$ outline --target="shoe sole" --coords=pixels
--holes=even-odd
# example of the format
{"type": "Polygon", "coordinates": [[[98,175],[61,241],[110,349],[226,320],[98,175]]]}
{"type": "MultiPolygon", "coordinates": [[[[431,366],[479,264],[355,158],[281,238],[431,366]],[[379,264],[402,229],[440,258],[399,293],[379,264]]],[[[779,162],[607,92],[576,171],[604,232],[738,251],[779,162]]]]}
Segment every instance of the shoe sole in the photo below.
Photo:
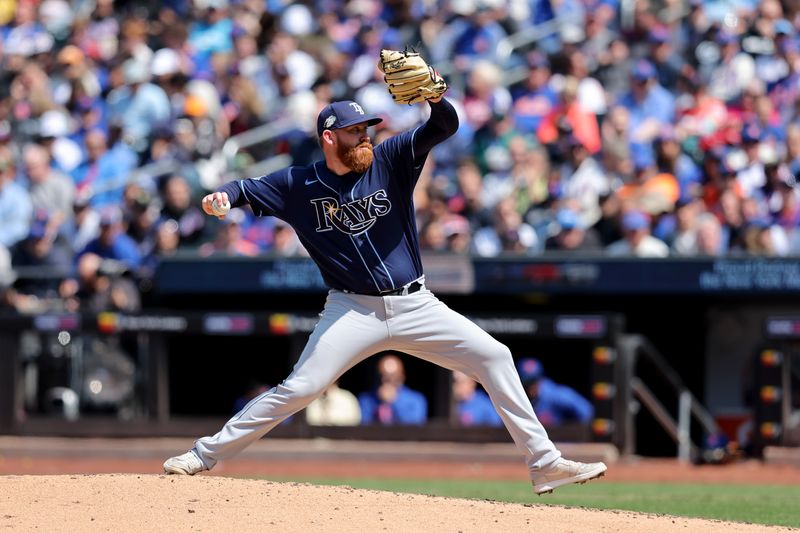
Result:
{"type": "Polygon", "coordinates": [[[601,478],[605,475],[607,468],[606,468],[599,472],[583,474],[584,475],[571,478],[568,478],[544,485],[539,489],[534,488],[534,492],[538,495],[549,494],[553,493],[553,490],[559,487],[569,484],[584,484],[589,481],[601,478]]]}

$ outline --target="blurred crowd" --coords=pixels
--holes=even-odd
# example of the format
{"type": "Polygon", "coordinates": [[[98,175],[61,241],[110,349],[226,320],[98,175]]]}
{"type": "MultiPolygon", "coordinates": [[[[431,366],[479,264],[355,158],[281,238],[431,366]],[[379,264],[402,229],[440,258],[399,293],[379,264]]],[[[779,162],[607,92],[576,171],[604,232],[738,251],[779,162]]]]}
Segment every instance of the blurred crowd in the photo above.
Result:
{"type": "Polygon", "coordinates": [[[320,157],[314,126],[318,111],[332,100],[353,99],[385,121],[375,128],[375,141],[416,126],[427,117],[427,105],[399,106],[391,101],[376,65],[379,49],[412,46],[443,73],[462,123],[457,134],[432,151],[414,194],[422,249],[487,256],[577,251],[643,257],[743,254],[788,255],[800,253],[798,194],[794,176],[800,172],[800,17],[795,3],[776,0],[396,0],[320,0],[301,2],[242,0],[178,0],[135,2],[107,0],[9,0],[0,2],[0,285],[0,301],[27,310],[55,296],[66,309],[103,305],[132,310],[139,305],[138,291],[163,257],[183,250],[201,255],[305,254],[293,230],[277,220],[237,208],[222,222],[201,213],[198,199],[231,178],[255,176],[273,160],[305,164],[320,157]]]}

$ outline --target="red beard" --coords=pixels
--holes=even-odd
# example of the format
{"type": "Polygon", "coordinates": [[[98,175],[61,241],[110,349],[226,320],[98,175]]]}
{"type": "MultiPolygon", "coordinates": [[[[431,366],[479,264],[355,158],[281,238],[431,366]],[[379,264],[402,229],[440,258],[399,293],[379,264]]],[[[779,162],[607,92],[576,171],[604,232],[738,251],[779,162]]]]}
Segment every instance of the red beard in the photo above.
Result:
{"type": "Polygon", "coordinates": [[[340,144],[337,149],[337,154],[343,164],[355,172],[360,174],[365,172],[370,166],[373,160],[373,149],[371,144],[367,143],[362,143],[353,148],[346,148],[340,144]]]}

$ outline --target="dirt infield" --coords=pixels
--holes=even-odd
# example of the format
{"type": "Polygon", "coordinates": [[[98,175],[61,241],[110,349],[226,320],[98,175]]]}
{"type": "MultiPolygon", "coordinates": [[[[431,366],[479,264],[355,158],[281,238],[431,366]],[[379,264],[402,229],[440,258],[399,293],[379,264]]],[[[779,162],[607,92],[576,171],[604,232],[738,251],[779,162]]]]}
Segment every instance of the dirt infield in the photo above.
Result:
{"type": "Polygon", "coordinates": [[[198,531],[221,532],[227,531],[334,532],[403,532],[416,531],[455,532],[504,531],[637,532],[709,531],[740,532],[778,531],[783,528],[615,511],[601,511],[553,506],[511,504],[353,489],[348,487],[325,487],[296,483],[280,483],[205,475],[191,477],[158,475],[104,474],[98,475],[23,476],[0,476],[0,529],[13,531],[128,532],[198,531]]]}
{"type": "MultiPolygon", "coordinates": [[[[219,476],[297,478],[390,478],[528,480],[527,471],[513,444],[474,445],[455,443],[418,443],[264,439],[248,447],[241,455],[217,465],[211,474],[219,476]]],[[[0,474],[79,474],[124,473],[152,474],[161,473],[164,459],[186,450],[193,443],[185,439],[85,439],[0,437],[0,474]]],[[[629,481],[800,485],[800,467],[783,464],[767,464],[754,460],[725,465],[692,466],[669,459],[643,459],[621,460],[605,448],[589,445],[558,444],[568,458],[589,461],[604,460],[610,468],[603,482],[625,482],[629,481]]]]}
{"type": "MultiPolygon", "coordinates": [[[[513,447],[382,443],[281,441],[267,439],[255,444],[236,458],[219,464],[213,471],[193,477],[160,475],[162,462],[167,456],[184,451],[189,443],[182,439],[105,440],[97,439],[33,439],[0,436],[0,531],[113,531],[117,533],[159,531],[281,531],[437,532],[516,531],[624,532],[709,531],[742,532],[787,530],[782,528],[616,511],[604,511],[531,504],[524,505],[446,498],[245,479],[240,477],[371,477],[527,480],[527,472],[513,447]]],[[[800,468],[752,461],[723,466],[692,467],[668,460],[613,461],[602,483],[630,481],[681,481],[695,483],[735,483],[800,484],[800,468]]],[[[563,447],[576,456],[582,448],[563,447]]],[[[599,453],[593,448],[584,448],[583,454],[599,453]]]]}

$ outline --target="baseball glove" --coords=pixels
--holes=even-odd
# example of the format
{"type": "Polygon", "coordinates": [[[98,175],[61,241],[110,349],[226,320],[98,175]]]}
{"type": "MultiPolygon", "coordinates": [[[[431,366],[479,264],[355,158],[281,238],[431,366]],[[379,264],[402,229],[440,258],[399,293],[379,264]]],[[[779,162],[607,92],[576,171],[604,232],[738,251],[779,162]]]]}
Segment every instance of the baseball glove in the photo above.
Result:
{"type": "Polygon", "coordinates": [[[380,53],[380,58],[378,66],[383,73],[389,92],[397,103],[410,105],[439,97],[447,90],[447,84],[438,72],[429,65],[417,52],[408,50],[400,51],[384,49],[380,53]]]}

